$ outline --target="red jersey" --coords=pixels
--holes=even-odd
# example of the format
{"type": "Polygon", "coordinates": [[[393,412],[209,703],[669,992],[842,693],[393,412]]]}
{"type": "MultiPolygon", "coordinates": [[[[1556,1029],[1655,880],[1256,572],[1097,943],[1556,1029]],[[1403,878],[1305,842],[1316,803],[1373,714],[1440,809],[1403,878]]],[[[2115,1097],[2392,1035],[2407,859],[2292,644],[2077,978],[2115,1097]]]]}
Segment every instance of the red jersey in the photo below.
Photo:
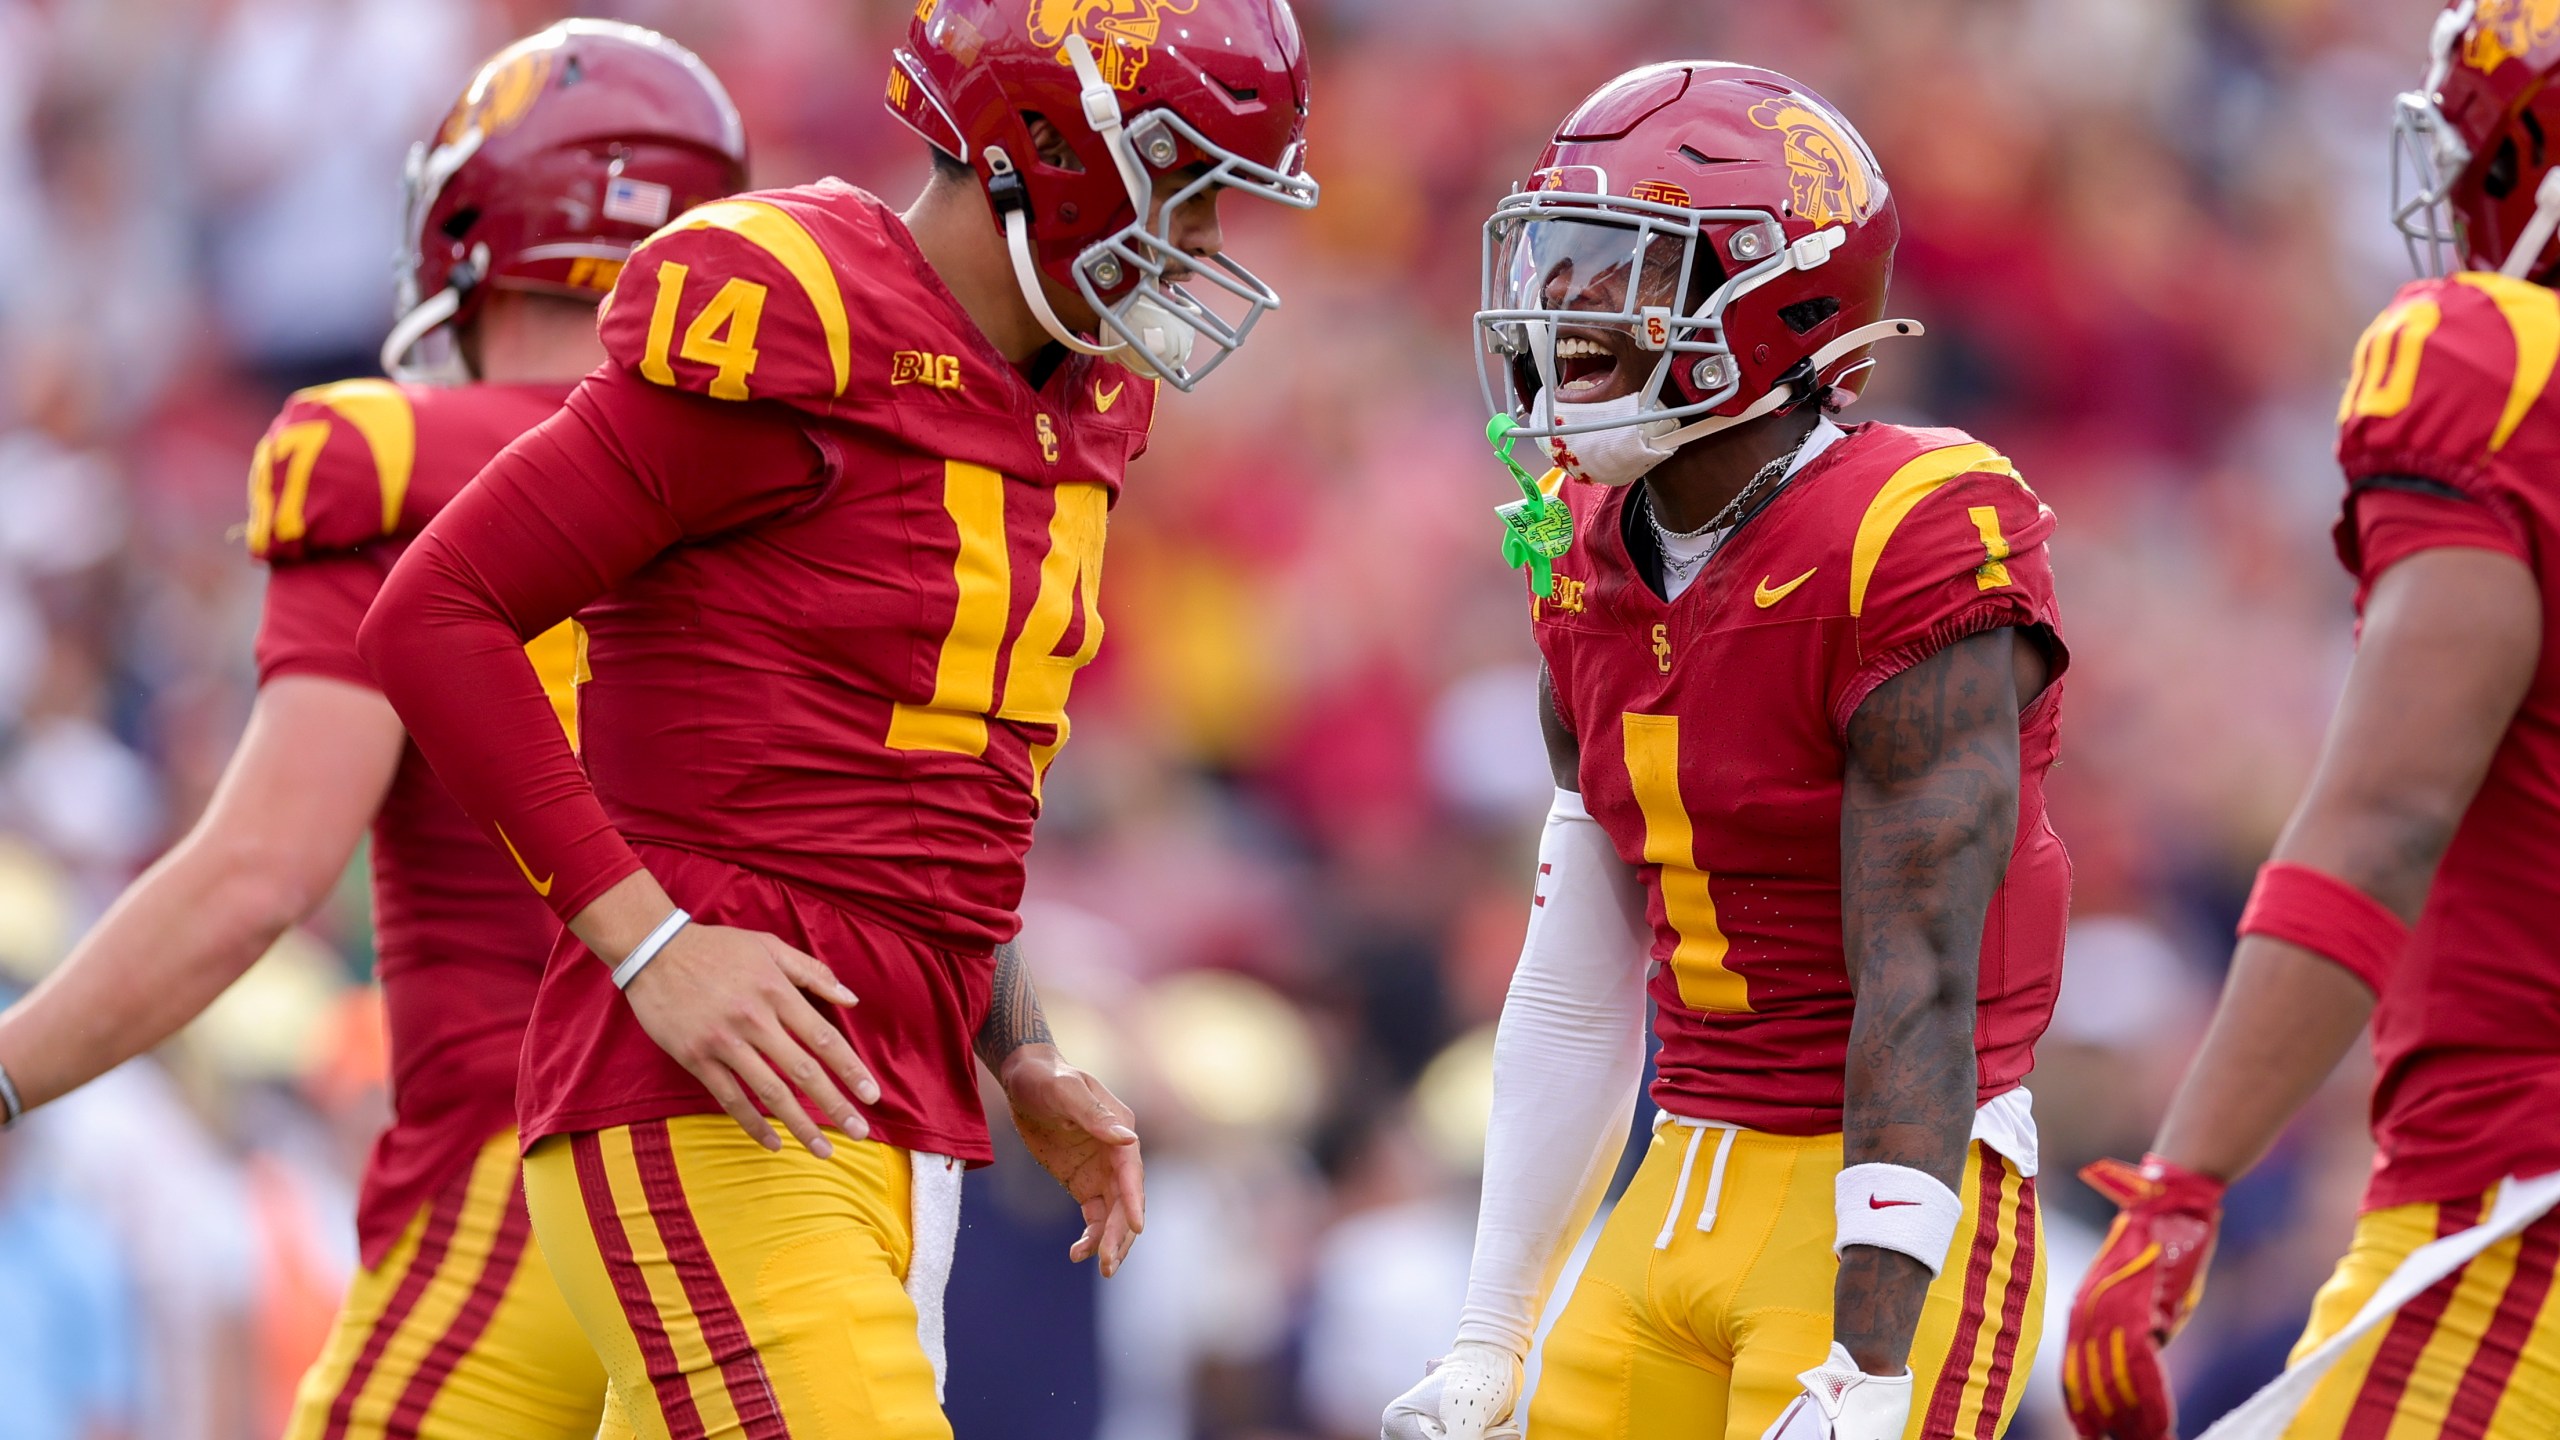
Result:
{"type": "MultiPolygon", "coordinates": [[[[377,963],[390,1034],[392,1124],[376,1141],[364,1177],[357,1224],[365,1263],[378,1263],[421,1205],[464,1170],[489,1137],[514,1124],[514,1070],[542,961],[558,925],[518,880],[514,866],[472,826],[413,745],[406,748],[371,832],[377,963]]],[[[257,647],[261,684],[291,674],[374,686],[356,646],[359,623],[408,540],[506,444],[556,410],[570,387],[482,385],[445,389],[355,380],[294,395],[256,448],[249,479],[249,548],[273,569],[257,647]]],[[[530,649],[563,726],[573,727],[579,640],[576,622],[565,622],[530,649]]]]}
{"type": "Polygon", "coordinates": [[[1844,954],[1840,842],[1848,723],[1876,686],[1960,638],[1999,627],[2029,627],[2045,634],[2055,680],[2022,714],[2018,834],[2007,874],[1991,903],[1981,949],[1977,1031],[1983,1101],[2020,1084],[2057,996],[2068,898],[2069,862],[2045,815],[2044,778],[2056,755],[2063,652],[2046,548],[2055,520],[1999,454],[1959,433],[1871,424],[1847,430],[1738,530],[1676,601],[1665,602],[1637,572],[1624,537],[1628,491],[1564,482],[1579,539],[1557,567],[1553,594],[1531,601],[1536,637],[1550,669],[1560,717],[1580,740],[1580,786],[1589,810],[1646,885],[1660,1050],[1654,1100],[1673,1113],[1797,1136],[1839,1131],[1853,1000],[1844,954]]]}
{"type": "Polygon", "coordinates": [[[2370,1209],[2475,1196],[2503,1177],[2560,1170],[2560,952],[2552,938],[2560,927],[2560,590],[2550,567],[2560,559],[2560,398],[2546,393],[2560,341],[2560,298],[2549,289],[2487,272],[2406,286],[2361,341],[2341,413],[2338,453],[2350,488],[2336,536],[2341,559],[2359,579],[2358,605],[2389,566],[2422,550],[2447,546],[2503,550],[2533,568],[2544,593],[2543,651],[2534,679],[2442,861],[2408,949],[2382,989],[2372,1024],[2377,1073],[2371,1109],[2377,1164],[2364,1203],[2370,1209]]]}
{"type": "MultiPolygon", "coordinates": [[[[872,1132],[889,1143],[982,1159],[989,1155],[970,1059],[998,943],[1012,937],[1043,772],[1067,739],[1067,691],[1103,638],[1097,598],[1107,513],[1153,414],[1154,384],[1111,364],[1068,357],[1036,386],[989,344],[880,201],[835,181],[710,204],[681,217],[634,253],[602,321],[610,363],[579,388],[561,414],[511,449],[413,549],[366,630],[366,656],[467,809],[496,830],[555,911],[569,918],[643,863],[700,919],[781,933],[832,966],[863,1003],[836,1015],[883,1084],[872,1132]],[[575,609],[590,629],[593,681],[581,697],[585,772],[529,719],[527,683],[500,643],[575,609]]],[[[520,1110],[526,1139],[718,1108],[642,1031],[598,960],[564,939],[546,975],[526,1051],[520,1110]]]]}

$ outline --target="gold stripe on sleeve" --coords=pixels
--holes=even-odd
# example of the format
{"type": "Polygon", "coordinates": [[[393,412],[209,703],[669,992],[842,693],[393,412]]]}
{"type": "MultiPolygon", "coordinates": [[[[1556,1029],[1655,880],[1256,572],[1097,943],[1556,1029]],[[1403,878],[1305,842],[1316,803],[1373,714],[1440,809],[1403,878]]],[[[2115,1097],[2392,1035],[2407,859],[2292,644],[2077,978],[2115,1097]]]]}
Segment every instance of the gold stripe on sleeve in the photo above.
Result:
{"type": "Polygon", "coordinates": [[[350,380],[304,392],[307,398],[321,403],[352,425],[365,440],[374,462],[381,498],[381,533],[395,533],[414,471],[416,454],[416,425],[414,409],[407,395],[389,380],[350,380]]]}
{"type": "Polygon", "coordinates": [[[2453,278],[2489,297],[2508,324],[2516,346],[2517,363],[2501,418],[2488,446],[2491,454],[2502,450],[2545,391],[2560,356],[2560,295],[2539,285],[2488,272],[2465,272],[2453,278]]]}
{"type": "Polygon", "coordinates": [[[1966,474],[1981,472],[2019,478],[2010,461],[1986,444],[1974,442],[1931,450],[1904,464],[1880,489],[1861,520],[1854,540],[1850,586],[1850,612],[1853,618],[1862,616],[1867,590],[1886,545],[1908,514],[1927,496],[1950,481],[1966,474]]]}

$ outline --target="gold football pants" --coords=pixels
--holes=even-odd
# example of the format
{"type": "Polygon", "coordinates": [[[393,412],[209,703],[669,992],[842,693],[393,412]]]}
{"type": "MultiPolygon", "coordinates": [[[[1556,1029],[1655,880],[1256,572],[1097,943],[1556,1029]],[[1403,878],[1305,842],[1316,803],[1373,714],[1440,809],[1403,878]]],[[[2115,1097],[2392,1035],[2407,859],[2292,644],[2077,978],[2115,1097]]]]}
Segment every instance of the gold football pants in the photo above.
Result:
{"type": "Polygon", "coordinates": [[[724,1114],[709,1113],[543,1139],[525,1159],[526,1190],[535,1226],[570,1306],[612,1378],[604,1439],[708,1440],[712,1437],[848,1436],[872,1440],[951,1440],[904,1279],[913,1251],[911,1161],[906,1151],[829,1132],[835,1154],[821,1161],[795,1143],[768,1153],[724,1114]]]}
{"type": "MultiPolygon", "coordinates": [[[[1841,1136],[1789,1137],[1667,1120],[1659,1123],[1642,1166],[1608,1222],[1561,1317],[1548,1335],[1527,1440],[1758,1440],[1801,1389],[1797,1375],[1825,1361],[1832,1337],[1834,1184],[1843,1156],[1841,1136]]],[[[1909,1440],[1996,1440],[2014,1414],[2041,1329],[2043,1277],[2035,1188],[2009,1161],[1976,1142],[1958,1188],[1965,1207],[1946,1267],[1929,1291],[1910,1361],[1915,1380],[1909,1440]]]]}
{"type": "MultiPolygon", "coordinates": [[[[2286,1440],[2547,1440],[2560,1433],[2560,1304],[2553,1296],[2554,1265],[2560,1262],[2560,1211],[2486,1251],[2413,1300],[2351,1347],[2319,1382],[2286,1433],[2286,1440]]],[[[2407,1256],[2424,1243],[2469,1228],[2487,1215],[2494,1194],[2456,1202],[2405,1205],[2362,1215],[2349,1251],[2315,1299],[2310,1322],[2293,1355],[2298,1359],[2342,1328],[2407,1256]]]]}
{"type": "Polygon", "coordinates": [[[322,1353],[300,1383],[285,1440],[591,1440],[605,1404],[606,1376],[532,1239],[519,1173],[516,1134],[510,1130],[484,1144],[468,1174],[422,1208],[381,1263],[355,1276],[322,1353]]]}

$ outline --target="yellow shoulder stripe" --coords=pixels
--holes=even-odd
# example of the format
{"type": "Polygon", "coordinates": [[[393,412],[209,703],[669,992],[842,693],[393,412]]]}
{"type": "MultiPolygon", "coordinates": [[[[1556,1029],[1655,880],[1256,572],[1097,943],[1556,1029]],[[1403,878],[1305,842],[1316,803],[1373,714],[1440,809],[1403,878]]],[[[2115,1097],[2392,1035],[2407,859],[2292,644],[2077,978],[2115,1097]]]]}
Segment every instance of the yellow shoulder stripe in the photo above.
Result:
{"type": "Polygon", "coordinates": [[[2488,272],[2463,272],[2454,279],[2483,293],[2493,302],[2512,331],[2518,360],[2503,413],[2488,447],[2492,454],[2502,449],[2544,392],[2560,357],[2560,295],[2540,285],[2488,272]]]}
{"type": "Polygon", "coordinates": [[[354,427],[365,440],[374,463],[380,491],[382,534],[394,534],[415,468],[416,428],[414,411],[408,396],[395,384],[384,379],[354,380],[312,388],[297,397],[322,404],[354,427]]]}
{"type": "Polygon", "coordinates": [[[1849,600],[1851,617],[1861,617],[1867,589],[1887,543],[1911,510],[1930,494],[1952,480],[1968,473],[1988,472],[2019,479],[2010,461],[1987,445],[1975,442],[1931,450],[1902,465],[1877,493],[1860,522],[1853,545],[1849,600]]]}
{"type": "Polygon", "coordinates": [[[798,281],[816,313],[825,333],[837,396],[843,394],[850,380],[850,329],[845,304],[834,271],[819,244],[800,223],[783,210],[766,202],[732,199],[705,204],[679,217],[651,238],[696,229],[721,229],[741,236],[768,253],[798,281]]]}

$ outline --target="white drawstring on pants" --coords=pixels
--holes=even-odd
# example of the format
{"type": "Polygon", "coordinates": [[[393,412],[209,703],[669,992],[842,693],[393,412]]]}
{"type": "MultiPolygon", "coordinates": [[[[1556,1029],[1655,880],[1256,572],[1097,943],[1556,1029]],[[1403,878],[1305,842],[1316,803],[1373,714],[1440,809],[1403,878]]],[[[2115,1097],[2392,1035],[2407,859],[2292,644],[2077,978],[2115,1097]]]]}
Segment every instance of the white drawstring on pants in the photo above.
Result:
{"type": "Polygon", "coordinates": [[[1697,1157],[1705,1134],[1711,1130],[1720,1132],[1695,1230],[1701,1233],[1712,1233],[1716,1221],[1730,1153],[1740,1127],[1720,1122],[1693,1120],[1661,1110],[1656,1119],[1656,1131],[1666,1124],[1691,1131],[1670,1206],[1654,1245],[1655,1250],[1667,1250],[1675,1235],[1686,1203],[1697,1157]]]}

